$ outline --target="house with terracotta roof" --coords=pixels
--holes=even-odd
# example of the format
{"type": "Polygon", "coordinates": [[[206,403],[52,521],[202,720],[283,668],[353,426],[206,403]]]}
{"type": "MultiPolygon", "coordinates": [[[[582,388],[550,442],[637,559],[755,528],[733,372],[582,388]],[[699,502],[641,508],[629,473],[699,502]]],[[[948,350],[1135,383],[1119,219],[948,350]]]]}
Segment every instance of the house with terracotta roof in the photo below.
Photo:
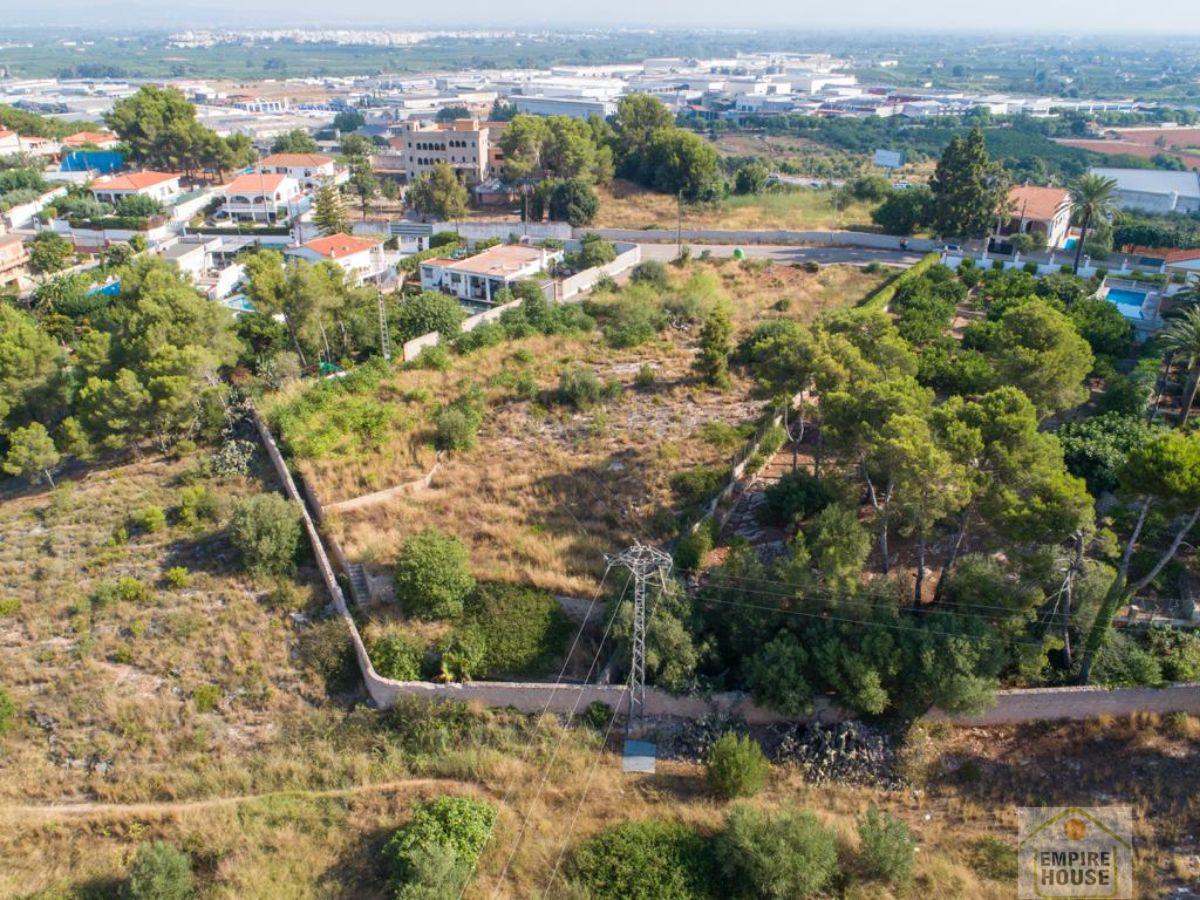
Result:
{"type": "Polygon", "coordinates": [[[142,171],[114,175],[95,180],[91,185],[91,190],[96,200],[114,205],[122,198],[132,196],[146,196],[166,205],[172,198],[181,193],[180,174],[149,171],[142,171]]]}
{"type": "Polygon", "coordinates": [[[0,287],[15,284],[20,286],[24,278],[28,275],[27,268],[30,256],[21,235],[15,234],[0,235],[0,287]]]}
{"type": "Polygon", "coordinates": [[[1061,248],[1067,241],[1073,207],[1070,192],[1063,188],[1023,185],[1014,187],[1008,193],[1007,221],[1001,228],[1001,233],[1006,235],[1040,233],[1046,236],[1047,248],[1061,248]]]}
{"type": "Polygon", "coordinates": [[[1135,265],[1150,269],[1157,267],[1171,274],[1179,273],[1188,276],[1200,274],[1200,248],[1185,249],[1165,248],[1153,248],[1126,244],[1122,249],[1122,253],[1136,258],[1135,265]]]}
{"type": "Polygon", "coordinates": [[[319,154],[297,153],[275,153],[264,158],[255,165],[256,172],[287,175],[297,181],[303,188],[310,189],[329,182],[336,184],[344,183],[348,178],[347,170],[337,167],[335,157],[319,154]]]}
{"type": "Polygon", "coordinates": [[[274,173],[252,173],[240,175],[219,190],[225,196],[224,212],[229,218],[239,221],[258,221],[271,223],[288,221],[296,211],[302,192],[299,182],[289,175],[274,173]]]}
{"type": "Polygon", "coordinates": [[[420,265],[420,279],[422,288],[452,294],[460,299],[491,303],[500,290],[518,281],[535,276],[563,258],[563,251],[524,245],[496,245],[472,256],[459,260],[436,258],[423,261],[420,265]]]}
{"type": "Polygon", "coordinates": [[[21,146],[21,140],[17,132],[10,130],[0,128],[0,155],[14,154],[20,152],[21,146]]]}
{"type": "Polygon", "coordinates": [[[90,145],[102,150],[116,148],[121,141],[115,134],[104,132],[80,131],[66,137],[61,142],[64,151],[74,150],[90,145]]]}
{"type": "Polygon", "coordinates": [[[386,282],[394,272],[392,262],[384,250],[383,241],[379,239],[339,233],[315,238],[285,251],[287,257],[312,263],[329,262],[337,265],[349,274],[357,286],[367,282],[386,282]]]}

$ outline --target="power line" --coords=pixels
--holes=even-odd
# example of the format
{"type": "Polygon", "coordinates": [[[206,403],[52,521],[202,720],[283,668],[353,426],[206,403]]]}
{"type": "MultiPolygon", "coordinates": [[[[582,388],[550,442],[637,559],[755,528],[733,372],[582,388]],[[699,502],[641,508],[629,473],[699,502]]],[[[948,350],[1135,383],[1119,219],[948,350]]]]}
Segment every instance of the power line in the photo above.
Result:
{"type": "MultiPolygon", "coordinates": [[[[516,854],[519,849],[536,805],[544,790],[573,719],[577,713],[584,692],[581,688],[577,693],[570,712],[565,718],[562,728],[549,761],[545,766],[542,778],[522,822],[515,841],[502,870],[492,897],[497,896],[500,884],[503,884],[516,854]]],[[[583,680],[583,685],[587,684],[591,677],[603,646],[607,640],[620,609],[620,605],[628,586],[627,582],[611,614],[586,675],[583,680]]]]}

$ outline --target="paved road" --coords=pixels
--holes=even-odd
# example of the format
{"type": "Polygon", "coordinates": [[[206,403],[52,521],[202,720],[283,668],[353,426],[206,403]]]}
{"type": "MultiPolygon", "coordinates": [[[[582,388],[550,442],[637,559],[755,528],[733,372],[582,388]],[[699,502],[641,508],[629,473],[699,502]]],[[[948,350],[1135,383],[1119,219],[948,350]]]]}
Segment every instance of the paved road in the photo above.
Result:
{"type": "MultiPolygon", "coordinates": [[[[767,258],[779,263],[794,263],[813,261],[823,264],[839,263],[864,265],[873,261],[896,266],[912,265],[924,256],[918,252],[848,247],[810,247],[757,244],[734,245],[730,244],[692,244],[691,248],[694,257],[705,251],[718,258],[729,258],[739,248],[749,258],[767,258]]],[[[675,243],[641,243],[642,258],[648,260],[670,261],[675,258],[677,249],[675,243]]]]}

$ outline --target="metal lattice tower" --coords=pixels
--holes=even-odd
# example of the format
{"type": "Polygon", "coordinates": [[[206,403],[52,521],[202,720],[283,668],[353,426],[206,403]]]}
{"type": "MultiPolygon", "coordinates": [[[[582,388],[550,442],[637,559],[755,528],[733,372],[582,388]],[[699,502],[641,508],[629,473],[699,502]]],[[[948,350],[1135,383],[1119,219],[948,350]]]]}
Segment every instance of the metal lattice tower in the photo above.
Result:
{"type": "Polygon", "coordinates": [[[667,587],[667,578],[672,565],[672,558],[660,549],[638,542],[614,556],[607,557],[608,565],[626,568],[634,577],[634,614],[630,685],[629,723],[640,722],[644,714],[645,688],[645,653],[647,585],[652,581],[663,589],[667,587]]]}
{"type": "Polygon", "coordinates": [[[386,314],[384,297],[381,290],[378,294],[378,310],[380,330],[381,353],[386,362],[391,360],[391,351],[390,338],[386,314]]]}

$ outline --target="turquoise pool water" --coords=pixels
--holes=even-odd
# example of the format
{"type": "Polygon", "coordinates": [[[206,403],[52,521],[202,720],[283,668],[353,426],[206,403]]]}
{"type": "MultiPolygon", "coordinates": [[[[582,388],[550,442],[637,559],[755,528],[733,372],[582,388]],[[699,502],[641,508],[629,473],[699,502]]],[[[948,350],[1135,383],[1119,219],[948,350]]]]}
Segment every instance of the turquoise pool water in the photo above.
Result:
{"type": "Polygon", "coordinates": [[[1112,302],[1118,305],[1136,305],[1139,309],[1144,302],[1147,295],[1145,292],[1128,289],[1116,288],[1111,288],[1107,293],[1107,299],[1112,302]]]}
{"type": "Polygon", "coordinates": [[[232,295],[224,300],[223,303],[227,307],[239,312],[254,312],[255,308],[245,295],[232,295]]]}

